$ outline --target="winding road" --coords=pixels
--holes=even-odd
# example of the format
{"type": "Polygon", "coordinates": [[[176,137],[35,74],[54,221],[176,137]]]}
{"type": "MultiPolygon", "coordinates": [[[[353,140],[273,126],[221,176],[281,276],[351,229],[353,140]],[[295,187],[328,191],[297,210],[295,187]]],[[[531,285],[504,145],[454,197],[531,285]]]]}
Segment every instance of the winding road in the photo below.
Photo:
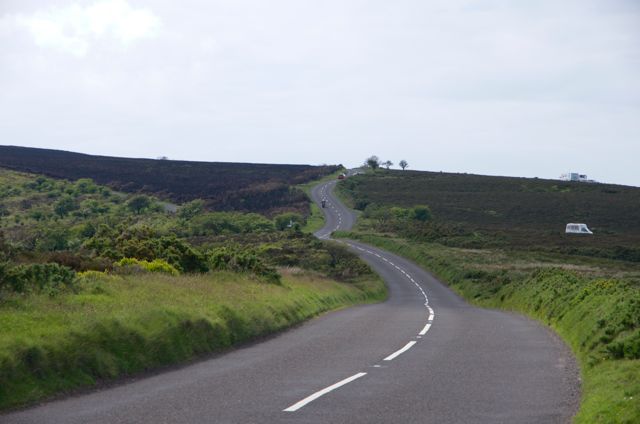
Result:
{"type": "MultiPolygon", "coordinates": [[[[2,423],[365,423],[568,423],[576,410],[580,395],[577,368],[569,350],[553,333],[536,323],[519,315],[472,307],[414,263],[374,247],[351,241],[344,242],[385,279],[391,295],[385,303],[355,307],[328,314],[265,341],[178,369],[99,391],[56,401],[0,417],[2,423]]],[[[315,202],[326,201],[326,226],[315,234],[325,240],[333,231],[350,229],[356,216],[333,196],[334,180],[314,187],[312,197],[315,202]]]]}

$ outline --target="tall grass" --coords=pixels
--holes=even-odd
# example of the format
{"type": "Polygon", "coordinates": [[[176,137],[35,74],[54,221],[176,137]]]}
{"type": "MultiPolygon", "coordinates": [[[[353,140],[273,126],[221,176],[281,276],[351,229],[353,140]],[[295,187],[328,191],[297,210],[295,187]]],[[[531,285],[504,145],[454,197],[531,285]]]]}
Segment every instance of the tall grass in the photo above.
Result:
{"type": "Polygon", "coordinates": [[[313,274],[284,271],[281,285],[268,284],[247,275],[223,272],[209,274],[174,276],[162,274],[148,274],[111,276],[93,272],[86,275],[78,293],[67,292],[54,297],[45,295],[15,296],[0,304],[0,409],[10,408],[45,398],[54,394],[92,385],[99,381],[188,360],[212,352],[220,351],[242,342],[287,328],[326,311],[358,303],[377,301],[385,297],[385,288],[380,280],[374,278],[345,285],[313,274]]]}

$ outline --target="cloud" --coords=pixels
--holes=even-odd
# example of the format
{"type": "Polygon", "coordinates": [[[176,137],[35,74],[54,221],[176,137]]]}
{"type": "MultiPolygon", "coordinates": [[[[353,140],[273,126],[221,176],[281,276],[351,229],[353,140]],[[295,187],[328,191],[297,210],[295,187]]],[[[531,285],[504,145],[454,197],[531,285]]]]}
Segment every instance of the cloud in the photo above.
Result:
{"type": "Polygon", "coordinates": [[[94,44],[100,41],[114,41],[125,47],[138,40],[154,36],[161,24],[160,19],[152,12],[146,9],[137,9],[133,7],[125,0],[102,0],[83,7],[77,4],[61,8],[52,8],[42,11],[38,11],[31,15],[14,15],[13,19],[16,25],[28,31],[38,46],[50,48],[77,56],[85,56],[94,44]]]}
{"type": "Polygon", "coordinates": [[[542,0],[535,2],[452,0],[349,1],[251,0],[0,0],[0,139],[10,143],[104,154],[208,160],[358,164],[371,153],[395,162],[405,157],[413,168],[552,177],[573,169],[601,180],[640,184],[635,158],[640,155],[640,51],[640,3],[636,0],[542,0]]]}

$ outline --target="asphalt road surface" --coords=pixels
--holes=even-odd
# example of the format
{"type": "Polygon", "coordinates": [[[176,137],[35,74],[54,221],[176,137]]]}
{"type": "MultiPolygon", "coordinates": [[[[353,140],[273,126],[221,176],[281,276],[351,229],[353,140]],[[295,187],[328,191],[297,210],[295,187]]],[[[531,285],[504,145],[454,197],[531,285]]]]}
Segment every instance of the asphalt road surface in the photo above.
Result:
{"type": "MultiPolygon", "coordinates": [[[[328,314],[265,341],[183,367],[102,390],[55,401],[0,417],[0,423],[366,423],[548,423],[569,422],[578,405],[580,393],[577,368],[568,348],[550,331],[534,322],[518,315],[470,306],[420,267],[400,257],[362,243],[347,243],[387,281],[391,297],[384,303],[350,308],[328,314]]],[[[333,181],[316,187],[311,194],[315,202],[325,199],[326,226],[315,235],[325,239],[336,229],[349,229],[355,221],[355,215],[332,195],[333,181]]]]}

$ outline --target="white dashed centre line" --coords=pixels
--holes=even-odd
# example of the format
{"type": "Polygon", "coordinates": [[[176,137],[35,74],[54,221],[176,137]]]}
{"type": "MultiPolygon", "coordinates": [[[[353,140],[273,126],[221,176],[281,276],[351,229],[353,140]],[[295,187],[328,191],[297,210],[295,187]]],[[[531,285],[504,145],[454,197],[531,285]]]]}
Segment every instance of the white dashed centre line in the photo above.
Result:
{"type": "Polygon", "coordinates": [[[423,329],[419,332],[419,336],[424,336],[430,328],[431,327],[431,323],[427,323],[423,329]]]}
{"type": "Polygon", "coordinates": [[[361,378],[368,373],[361,372],[338,382],[319,391],[314,393],[298,402],[283,410],[285,412],[294,412],[298,410],[311,402],[328,393],[355,380],[361,378]]]}
{"type": "Polygon", "coordinates": [[[416,341],[409,341],[404,347],[393,353],[385,358],[383,359],[386,361],[390,361],[394,359],[411,348],[411,347],[417,343],[416,341]]]}
{"type": "MultiPolygon", "coordinates": [[[[406,271],[383,256],[376,252],[349,243],[338,240],[336,241],[340,243],[345,244],[362,252],[365,252],[381,259],[392,266],[412,282],[418,288],[425,300],[424,305],[428,310],[429,314],[427,322],[423,328],[415,338],[420,339],[428,332],[432,325],[435,315],[433,310],[429,305],[429,301],[427,295],[419,283],[406,271]]],[[[283,410],[285,412],[295,412],[309,403],[330,392],[362,377],[367,373],[360,372],[352,376],[340,381],[317,392],[283,410]]],[[[412,340],[403,347],[383,359],[385,361],[391,361],[407,351],[417,343],[417,340],[412,340]]],[[[339,210],[333,204],[329,203],[331,209],[333,209],[337,215],[338,221],[335,230],[339,229],[342,223],[342,216],[339,210]]],[[[321,193],[323,200],[328,201],[325,191],[332,183],[328,183],[321,189],[321,193]]],[[[319,238],[328,239],[333,229],[327,233],[319,236],[319,238]]],[[[374,365],[378,369],[381,365],[374,365]]]]}

